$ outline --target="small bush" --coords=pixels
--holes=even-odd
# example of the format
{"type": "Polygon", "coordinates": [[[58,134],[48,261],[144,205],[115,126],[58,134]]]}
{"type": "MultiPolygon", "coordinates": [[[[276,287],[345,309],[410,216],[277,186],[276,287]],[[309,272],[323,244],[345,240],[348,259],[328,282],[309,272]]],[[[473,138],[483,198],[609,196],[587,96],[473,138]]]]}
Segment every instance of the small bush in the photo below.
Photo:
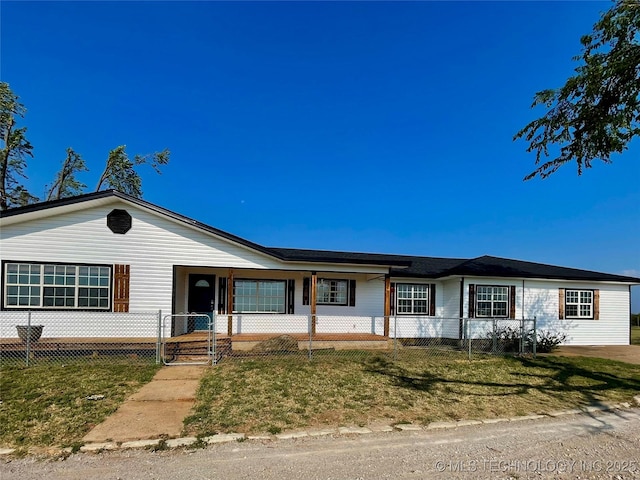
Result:
{"type": "Polygon", "coordinates": [[[566,336],[564,333],[560,333],[548,331],[539,331],[537,334],[537,352],[542,353],[550,353],[566,340],[566,336]]]}

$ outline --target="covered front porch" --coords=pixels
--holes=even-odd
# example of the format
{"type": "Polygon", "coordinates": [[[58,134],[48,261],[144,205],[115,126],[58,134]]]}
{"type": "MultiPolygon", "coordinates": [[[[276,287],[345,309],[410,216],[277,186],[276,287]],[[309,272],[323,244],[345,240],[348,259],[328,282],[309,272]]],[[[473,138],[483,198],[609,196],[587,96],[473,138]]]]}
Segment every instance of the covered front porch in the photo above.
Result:
{"type": "Polygon", "coordinates": [[[389,317],[391,310],[389,273],[387,267],[342,267],[345,271],[279,270],[175,266],[173,278],[172,312],[174,316],[171,328],[171,335],[176,336],[207,330],[213,322],[216,333],[228,336],[250,334],[367,334],[385,337],[390,334],[389,317]],[[189,313],[207,314],[197,318],[180,316],[189,313]]]}

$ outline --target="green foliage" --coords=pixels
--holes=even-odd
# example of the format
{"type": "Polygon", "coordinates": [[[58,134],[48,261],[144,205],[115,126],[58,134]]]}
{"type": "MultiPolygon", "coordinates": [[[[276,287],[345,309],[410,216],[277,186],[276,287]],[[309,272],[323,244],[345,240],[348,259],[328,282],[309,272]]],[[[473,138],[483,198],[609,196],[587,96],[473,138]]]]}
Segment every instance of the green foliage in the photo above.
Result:
{"type": "Polygon", "coordinates": [[[617,0],[611,9],[603,14],[594,26],[593,33],[581,37],[582,53],[573,59],[583,61],[575,70],[576,74],[568,79],[561,89],[548,89],[536,93],[532,107],[543,105],[549,109],[545,115],[531,122],[515,135],[514,139],[524,138],[529,144],[527,151],[536,153],[536,169],[524,178],[528,180],[538,175],[543,179],[554,173],[565,163],[576,161],[578,174],[582,174],[584,168],[590,168],[593,160],[611,163],[611,154],[625,152],[630,141],[640,133],[640,2],[617,0]],[[549,147],[555,145],[560,149],[556,157],[541,164],[543,158],[550,157],[549,147]]]}
{"type": "Polygon", "coordinates": [[[6,82],[0,82],[0,137],[2,144],[0,151],[0,210],[4,210],[13,206],[18,206],[37,201],[36,197],[32,196],[21,183],[21,178],[26,178],[25,170],[27,157],[33,157],[33,147],[26,138],[26,127],[16,128],[16,117],[23,118],[26,112],[24,105],[19,102],[19,97],[14,94],[6,82]]]}
{"type": "Polygon", "coordinates": [[[97,184],[96,191],[100,191],[104,187],[112,188],[119,191],[138,198],[142,198],[142,182],[141,178],[134,168],[140,165],[148,164],[160,175],[160,165],[164,165],[168,163],[170,154],[167,149],[147,155],[136,155],[132,161],[126,152],[126,146],[122,145],[110,151],[107,159],[105,168],[97,184]]]}
{"type": "Polygon", "coordinates": [[[560,345],[566,340],[566,335],[563,333],[554,333],[550,331],[539,331],[537,334],[537,353],[549,353],[556,349],[560,345]]]}
{"type": "Polygon", "coordinates": [[[86,185],[78,181],[75,176],[77,172],[88,171],[83,158],[72,149],[68,148],[66,158],[61,169],[57,175],[56,179],[50,188],[47,196],[47,200],[56,200],[62,198],[81,194],[86,185]]]}

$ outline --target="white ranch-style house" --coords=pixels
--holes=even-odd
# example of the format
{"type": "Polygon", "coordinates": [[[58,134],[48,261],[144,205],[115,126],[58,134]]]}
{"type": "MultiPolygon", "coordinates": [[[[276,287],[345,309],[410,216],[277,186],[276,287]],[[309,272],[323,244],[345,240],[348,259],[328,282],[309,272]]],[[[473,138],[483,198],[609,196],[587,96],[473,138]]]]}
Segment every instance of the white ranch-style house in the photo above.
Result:
{"type": "MultiPolygon", "coordinates": [[[[463,318],[536,319],[538,328],[565,332],[567,345],[623,345],[629,343],[630,288],[640,282],[638,278],[487,256],[471,259],[425,257],[264,247],[150,203],[115,191],[103,191],[11,209],[0,213],[1,282],[0,321],[17,311],[63,312],[78,325],[68,331],[49,332],[61,336],[83,336],[116,335],[130,317],[114,315],[119,312],[160,311],[164,314],[199,312],[217,316],[216,331],[230,335],[240,333],[361,333],[412,338],[433,337],[463,339],[463,318]],[[82,331],[82,320],[101,315],[114,326],[104,325],[100,332],[82,331]]],[[[191,318],[172,317],[165,334],[175,336],[207,328],[207,317],[191,318]]]]}

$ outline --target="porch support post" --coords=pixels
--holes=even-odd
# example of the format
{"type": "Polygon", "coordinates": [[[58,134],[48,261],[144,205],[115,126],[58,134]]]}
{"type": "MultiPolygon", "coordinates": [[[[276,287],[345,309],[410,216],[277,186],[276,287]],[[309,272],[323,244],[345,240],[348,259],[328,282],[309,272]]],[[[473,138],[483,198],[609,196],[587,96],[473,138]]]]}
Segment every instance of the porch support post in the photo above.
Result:
{"type": "Polygon", "coordinates": [[[390,275],[386,273],[385,278],[385,282],[384,305],[384,336],[387,337],[389,336],[390,328],[391,301],[391,282],[390,275]]]}
{"type": "Polygon", "coordinates": [[[310,300],[311,318],[311,334],[314,335],[316,334],[316,314],[317,292],[317,272],[311,272],[311,296],[310,300]]]}
{"type": "Polygon", "coordinates": [[[233,279],[234,274],[233,269],[230,268],[228,271],[227,286],[227,302],[228,324],[228,336],[232,336],[233,322],[233,290],[234,286],[233,279]]]}

